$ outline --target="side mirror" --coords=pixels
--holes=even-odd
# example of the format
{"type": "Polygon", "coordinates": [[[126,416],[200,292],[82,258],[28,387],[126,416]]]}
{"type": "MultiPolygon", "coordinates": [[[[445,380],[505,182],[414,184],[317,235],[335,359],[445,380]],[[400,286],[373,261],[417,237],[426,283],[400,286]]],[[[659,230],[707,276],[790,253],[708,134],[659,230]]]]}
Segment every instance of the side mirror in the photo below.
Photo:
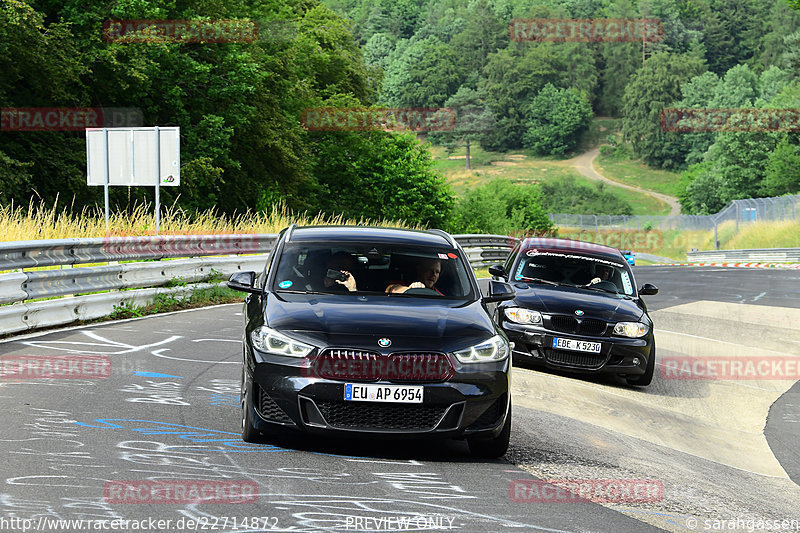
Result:
{"type": "Polygon", "coordinates": [[[510,284],[493,280],[490,280],[488,287],[488,294],[482,297],[482,301],[485,303],[491,303],[505,301],[513,299],[516,295],[515,291],[510,284]]]}
{"type": "Polygon", "coordinates": [[[231,289],[243,292],[254,293],[260,293],[261,289],[254,287],[256,273],[252,271],[244,271],[232,274],[227,282],[227,286],[231,289]]]}
{"type": "Polygon", "coordinates": [[[654,295],[658,294],[659,289],[654,285],[649,283],[645,283],[638,291],[640,296],[645,296],[654,295]]]}
{"type": "Polygon", "coordinates": [[[504,267],[500,264],[489,266],[488,270],[489,274],[495,277],[499,277],[506,278],[506,273],[504,267]]]}

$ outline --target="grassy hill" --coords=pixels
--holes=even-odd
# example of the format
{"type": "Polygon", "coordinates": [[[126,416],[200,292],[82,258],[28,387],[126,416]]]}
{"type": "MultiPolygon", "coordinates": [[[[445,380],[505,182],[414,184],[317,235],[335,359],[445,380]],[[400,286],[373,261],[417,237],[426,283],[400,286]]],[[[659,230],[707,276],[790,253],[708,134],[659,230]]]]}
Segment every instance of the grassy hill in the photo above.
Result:
{"type": "MultiPolygon", "coordinates": [[[[443,146],[432,146],[430,149],[437,168],[445,177],[456,195],[460,195],[468,188],[483,184],[495,178],[503,178],[518,183],[538,183],[570,177],[580,184],[594,187],[596,181],[582,176],[572,165],[569,159],[543,158],[535,156],[530,150],[521,150],[510,153],[488,152],[473,146],[471,150],[471,170],[465,170],[465,149],[461,148],[449,155],[443,146]]],[[[608,190],[631,205],[633,209],[633,214],[669,214],[669,206],[653,197],[619,187],[607,186],[608,190]]],[[[627,175],[626,164],[635,166],[634,162],[619,161],[609,166],[609,172],[605,175],[611,179],[617,179],[617,175],[627,175]]],[[[651,183],[658,183],[665,180],[663,171],[654,171],[654,177],[643,181],[638,185],[645,188],[651,183]]],[[[639,175],[647,175],[647,169],[639,170],[639,175]]],[[[666,177],[677,182],[677,173],[672,178],[666,177]]],[[[598,172],[605,173],[598,166],[598,172]]]]}

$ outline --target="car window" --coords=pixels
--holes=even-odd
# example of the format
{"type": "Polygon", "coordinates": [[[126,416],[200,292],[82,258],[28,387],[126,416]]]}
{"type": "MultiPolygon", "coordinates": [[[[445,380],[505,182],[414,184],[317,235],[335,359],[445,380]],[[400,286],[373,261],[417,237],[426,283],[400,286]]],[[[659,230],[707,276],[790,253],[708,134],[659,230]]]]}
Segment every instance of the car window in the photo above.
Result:
{"type": "Polygon", "coordinates": [[[453,249],[399,245],[376,245],[369,243],[344,243],[340,245],[328,243],[291,243],[286,246],[277,262],[272,290],[279,291],[327,293],[335,294],[360,293],[387,294],[387,288],[396,285],[409,288],[414,282],[422,284],[425,267],[432,267],[437,273],[430,285],[390,296],[473,299],[473,290],[470,281],[471,271],[453,249]],[[355,291],[348,290],[343,284],[331,280],[328,270],[350,273],[355,280],[355,291]]]}
{"type": "Polygon", "coordinates": [[[513,273],[513,281],[529,281],[534,282],[539,280],[556,283],[561,285],[578,287],[618,294],[633,295],[634,291],[631,278],[625,266],[621,264],[601,258],[592,256],[575,254],[564,254],[549,252],[536,252],[528,251],[522,257],[513,273]]]}
{"type": "Polygon", "coordinates": [[[505,268],[506,273],[510,273],[512,266],[516,260],[518,254],[521,246],[521,242],[518,242],[509,255],[504,265],[504,270],[505,268]]]}

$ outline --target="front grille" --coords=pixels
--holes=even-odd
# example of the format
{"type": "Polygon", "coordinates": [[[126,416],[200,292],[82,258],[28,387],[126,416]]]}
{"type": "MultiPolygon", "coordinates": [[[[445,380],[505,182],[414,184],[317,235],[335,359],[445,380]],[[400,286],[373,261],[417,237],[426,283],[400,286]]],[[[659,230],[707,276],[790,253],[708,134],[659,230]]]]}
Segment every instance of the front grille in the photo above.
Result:
{"type": "Polygon", "coordinates": [[[577,331],[578,323],[576,319],[572,317],[560,315],[556,315],[551,317],[552,328],[557,331],[569,333],[574,333],[577,331]]]}
{"type": "Polygon", "coordinates": [[[409,430],[424,431],[433,429],[445,413],[447,406],[403,405],[391,405],[363,404],[335,401],[317,401],[316,403],[326,422],[333,427],[348,429],[397,430],[409,430]]]}
{"type": "Polygon", "coordinates": [[[441,353],[413,352],[391,354],[386,356],[370,351],[337,348],[325,350],[312,361],[309,374],[326,379],[354,381],[375,381],[382,380],[396,382],[436,382],[448,380],[455,372],[448,355],[441,353]]]}
{"type": "Polygon", "coordinates": [[[259,415],[266,420],[283,423],[293,423],[289,416],[285,413],[269,395],[268,393],[259,386],[257,387],[258,395],[258,401],[257,403],[259,415]]]}
{"type": "Polygon", "coordinates": [[[550,349],[545,349],[545,355],[546,361],[553,364],[592,369],[600,368],[605,361],[605,356],[598,354],[588,354],[550,349]]]}
{"type": "Polygon", "coordinates": [[[499,420],[505,412],[506,404],[506,394],[494,401],[484,413],[474,422],[467,428],[470,430],[476,430],[491,429],[497,426],[499,422],[499,420]]]}
{"type": "Polygon", "coordinates": [[[571,316],[559,315],[555,315],[550,318],[551,325],[553,330],[566,333],[593,335],[602,335],[605,331],[607,325],[605,321],[590,318],[582,319],[577,319],[571,316]]]}
{"type": "Polygon", "coordinates": [[[579,333],[590,335],[602,335],[605,330],[607,325],[605,321],[594,319],[584,319],[580,321],[578,334],[579,333]]]}

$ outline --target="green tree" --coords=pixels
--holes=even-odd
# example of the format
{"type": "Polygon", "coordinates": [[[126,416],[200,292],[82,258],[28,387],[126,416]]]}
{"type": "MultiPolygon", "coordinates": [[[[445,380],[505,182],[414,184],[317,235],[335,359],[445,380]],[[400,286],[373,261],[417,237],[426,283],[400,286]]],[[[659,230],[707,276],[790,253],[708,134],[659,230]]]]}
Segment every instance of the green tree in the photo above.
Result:
{"type": "Polygon", "coordinates": [[[481,143],[484,148],[495,151],[502,151],[521,148],[523,144],[523,136],[526,130],[525,117],[529,104],[541,88],[548,83],[557,84],[561,71],[557,55],[550,43],[542,44],[531,43],[530,47],[516,47],[503,49],[490,56],[479,84],[479,92],[485,95],[486,104],[497,118],[494,129],[482,139],[481,143]]]}
{"type": "Polygon", "coordinates": [[[636,73],[633,79],[626,89],[623,100],[623,113],[622,128],[624,137],[632,143],[635,153],[650,165],[672,168],[680,167],[683,163],[683,156],[676,133],[662,131],[660,124],[660,116],[662,111],[680,99],[680,86],[705,70],[704,66],[698,58],[688,55],[658,53],[647,60],[644,67],[636,73]]]}
{"type": "Polygon", "coordinates": [[[589,125],[592,115],[591,107],[585,96],[574,89],[558,89],[551,84],[547,84],[537,95],[531,103],[527,119],[528,128],[524,136],[525,145],[543,155],[561,155],[572,150],[577,146],[581,134],[589,125]]]}
{"type": "MultiPolygon", "coordinates": [[[[688,82],[681,85],[682,98],[674,107],[681,109],[691,108],[696,109],[708,108],[718,91],[721,81],[715,73],[710,71],[694,77],[688,82]]],[[[706,152],[714,140],[714,134],[703,132],[688,132],[679,135],[680,150],[685,153],[685,161],[687,165],[692,165],[702,161],[706,152]]]]}
{"type": "Polygon", "coordinates": [[[463,30],[453,36],[450,44],[457,57],[461,68],[467,76],[478,76],[487,63],[489,55],[506,46],[508,42],[508,25],[492,12],[490,1],[486,0],[474,0],[468,4],[463,17],[464,24],[463,30]]]}
{"type": "Polygon", "coordinates": [[[458,59],[450,47],[436,38],[431,37],[421,40],[412,40],[397,53],[392,55],[387,68],[383,88],[383,100],[391,106],[402,107],[437,107],[442,105],[448,97],[455,93],[463,80],[463,74],[458,66],[458,59]]]}
{"type": "MultiPolygon", "coordinates": [[[[601,89],[597,104],[597,109],[600,114],[616,117],[621,115],[624,92],[633,75],[642,65],[641,43],[622,42],[601,43],[599,47],[601,58],[600,83],[601,89]]],[[[630,0],[620,0],[607,8],[607,16],[615,18],[629,18],[636,17],[636,11],[630,0]]]]}
{"type": "Polygon", "coordinates": [[[437,139],[451,152],[463,144],[466,151],[466,169],[470,171],[471,146],[493,129],[495,120],[492,113],[485,105],[478,92],[462,85],[456,93],[445,102],[445,107],[452,109],[456,116],[455,124],[453,130],[438,135],[437,139]]]}
{"type": "Polygon", "coordinates": [[[503,235],[526,233],[546,233],[553,229],[552,223],[542,206],[538,189],[535,185],[517,185],[507,180],[495,179],[488,183],[468,190],[458,201],[454,209],[451,230],[456,233],[487,233],[503,235]]]}
{"type": "Polygon", "coordinates": [[[762,185],[763,189],[762,193],[767,196],[776,196],[786,194],[795,194],[800,192],[800,147],[797,142],[796,136],[784,135],[773,152],[769,154],[766,166],[765,175],[762,185]]]}
{"type": "Polygon", "coordinates": [[[619,215],[631,215],[633,211],[632,206],[609,191],[604,183],[599,182],[592,186],[579,184],[572,176],[565,179],[544,181],[540,186],[542,202],[548,212],[555,213],[619,215]]]}
{"type": "Polygon", "coordinates": [[[377,66],[384,70],[388,67],[388,59],[395,47],[395,42],[393,36],[388,33],[374,33],[367,41],[363,49],[364,61],[369,65],[377,66]]]}
{"type": "Polygon", "coordinates": [[[412,135],[377,132],[327,132],[313,133],[315,158],[312,167],[318,183],[314,192],[320,211],[330,214],[341,214],[348,218],[360,218],[404,220],[408,223],[444,227],[453,204],[453,199],[443,177],[434,171],[430,152],[412,135]]]}
{"type": "Polygon", "coordinates": [[[720,176],[715,170],[712,161],[706,161],[692,165],[681,175],[679,199],[683,214],[695,214],[706,215],[718,212],[727,205],[727,200],[723,198],[723,188],[724,184],[720,176]]]}

